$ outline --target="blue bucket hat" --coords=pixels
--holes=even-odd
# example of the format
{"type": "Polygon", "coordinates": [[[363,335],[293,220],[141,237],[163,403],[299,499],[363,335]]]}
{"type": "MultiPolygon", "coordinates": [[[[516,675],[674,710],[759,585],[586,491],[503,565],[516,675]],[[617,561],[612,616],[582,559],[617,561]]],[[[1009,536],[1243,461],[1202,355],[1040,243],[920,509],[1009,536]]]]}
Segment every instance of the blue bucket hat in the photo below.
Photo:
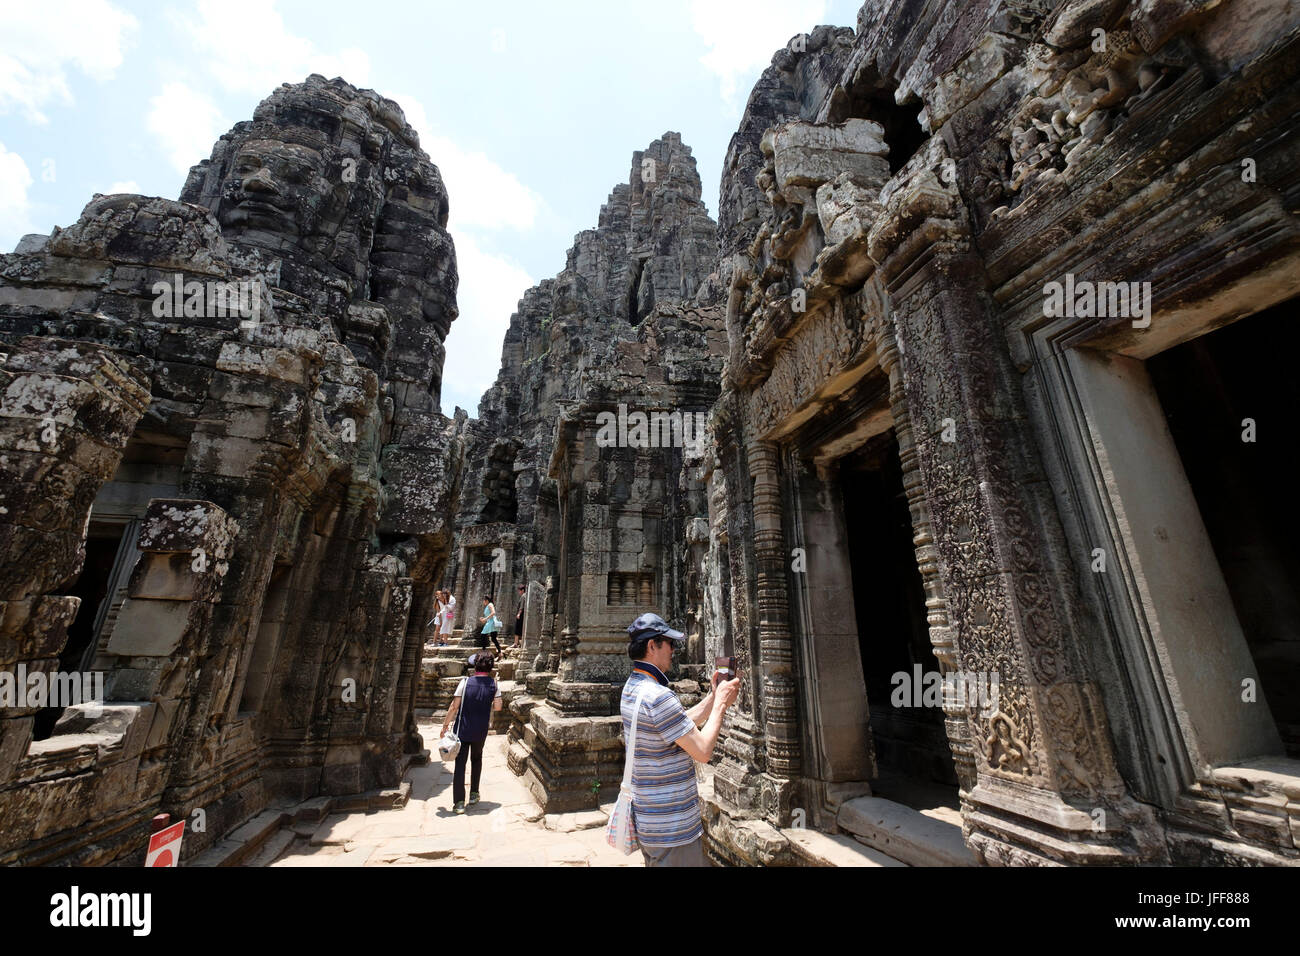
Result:
{"type": "Polygon", "coordinates": [[[681,642],[686,638],[682,632],[672,629],[659,615],[652,613],[645,613],[640,616],[627,628],[630,643],[646,639],[669,639],[675,642],[681,642]]]}

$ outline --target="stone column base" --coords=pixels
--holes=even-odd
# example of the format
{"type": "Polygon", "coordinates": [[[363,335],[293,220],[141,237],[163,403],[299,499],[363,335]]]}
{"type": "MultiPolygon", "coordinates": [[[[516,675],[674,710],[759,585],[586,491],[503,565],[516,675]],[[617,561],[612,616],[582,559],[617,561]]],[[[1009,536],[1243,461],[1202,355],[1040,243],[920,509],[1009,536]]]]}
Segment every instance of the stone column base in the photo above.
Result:
{"type": "Polygon", "coordinates": [[[563,716],[549,702],[539,702],[533,706],[528,724],[520,741],[514,746],[520,749],[511,761],[512,770],[522,764],[524,781],[545,813],[561,813],[598,808],[601,796],[616,793],[621,783],[623,765],[622,716],[563,716]]]}
{"type": "Polygon", "coordinates": [[[766,821],[738,816],[711,796],[701,793],[701,799],[705,852],[715,866],[798,866],[804,863],[790,843],[776,828],[766,821]]]}
{"type": "Polygon", "coordinates": [[[1101,807],[1081,808],[1066,803],[1058,794],[1005,782],[984,780],[962,799],[963,837],[982,863],[989,865],[1134,865],[1167,863],[1167,854],[1153,810],[1124,795],[1101,807]]]}

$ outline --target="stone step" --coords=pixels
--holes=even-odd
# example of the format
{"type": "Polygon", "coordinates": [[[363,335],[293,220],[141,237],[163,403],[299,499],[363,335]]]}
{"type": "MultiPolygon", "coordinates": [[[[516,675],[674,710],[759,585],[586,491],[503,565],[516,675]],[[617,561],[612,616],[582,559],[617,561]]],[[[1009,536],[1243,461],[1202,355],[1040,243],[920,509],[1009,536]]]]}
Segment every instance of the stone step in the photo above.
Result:
{"type": "Polygon", "coordinates": [[[242,865],[252,867],[262,867],[269,866],[298,838],[295,829],[287,827],[279,830],[266,839],[257,852],[244,861],[242,865]]]}
{"type": "Polygon", "coordinates": [[[845,835],[823,833],[817,830],[788,828],[781,830],[804,865],[819,867],[905,867],[907,864],[845,835]]]}
{"type": "Polygon", "coordinates": [[[524,774],[529,758],[529,750],[520,743],[516,742],[510,745],[507,754],[507,763],[511,771],[518,776],[524,774]]]}
{"type": "Polygon", "coordinates": [[[862,843],[908,865],[917,866],[975,866],[976,861],[972,851],[965,845],[959,825],[932,817],[896,802],[877,797],[863,797],[848,800],[839,809],[835,822],[839,829],[851,834],[862,843]]]}
{"type": "Polygon", "coordinates": [[[458,660],[463,662],[478,649],[473,646],[467,646],[449,645],[441,646],[426,643],[424,650],[424,660],[458,660]]]}
{"type": "Polygon", "coordinates": [[[241,865],[255,856],[262,848],[292,817],[290,813],[279,809],[268,809],[257,814],[231,831],[218,842],[189,861],[184,865],[198,867],[220,867],[241,865]]]}

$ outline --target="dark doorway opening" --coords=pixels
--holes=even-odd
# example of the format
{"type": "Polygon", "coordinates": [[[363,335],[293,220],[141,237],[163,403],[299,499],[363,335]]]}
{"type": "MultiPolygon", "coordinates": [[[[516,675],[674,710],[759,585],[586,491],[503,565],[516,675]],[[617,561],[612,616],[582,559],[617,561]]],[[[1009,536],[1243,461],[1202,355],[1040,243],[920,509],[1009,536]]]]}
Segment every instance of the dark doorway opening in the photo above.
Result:
{"type": "Polygon", "coordinates": [[[293,569],[292,565],[278,564],[273,567],[263,601],[259,626],[250,658],[238,711],[242,713],[263,711],[274,673],[277,654],[289,618],[290,583],[293,569]]]}
{"type": "Polygon", "coordinates": [[[851,119],[867,119],[879,123],[883,130],[884,139],[889,148],[888,158],[891,175],[897,173],[930,137],[920,123],[921,104],[914,99],[904,106],[895,101],[897,87],[873,88],[868,85],[860,85],[858,89],[838,88],[833,95],[829,117],[831,122],[841,123],[851,119]]]}
{"type": "Polygon", "coordinates": [[[631,325],[638,326],[649,310],[648,304],[642,301],[643,294],[642,283],[646,259],[638,257],[633,264],[633,272],[629,288],[628,299],[628,320],[631,325]]]}
{"type": "Polygon", "coordinates": [[[1300,337],[1300,299],[1293,299],[1163,352],[1146,363],[1260,677],[1261,688],[1290,758],[1300,758],[1300,555],[1295,544],[1300,538],[1300,501],[1295,492],[1297,449],[1300,445],[1300,379],[1292,365],[1300,337]]]}
{"type": "MultiPolygon", "coordinates": [[[[65,646],[59,657],[58,670],[64,673],[80,671],[83,661],[97,636],[97,625],[101,619],[100,609],[108,593],[127,524],[91,521],[85,545],[86,556],[81,573],[65,593],[81,598],[81,604],[73,621],[69,626],[65,646]]],[[[44,707],[34,718],[33,738],[37,740],[48,739],[64,707],[44,707]]]]}
{"type": "Polygon", "coordinates": [[[940,666],[929,640],[923,585],[916,561],[910,512],[905,495],[896,441],[891,431],[872,439],[861,449],[841,461],[840,468],[860,650],[878,775],[871,783],[876,794],[916,808],[957,805],[957,780],[940,706],[914,706],[924,701],[921,687],[915,688],[918,665],[923,679],[939,673],[940,666]]]}

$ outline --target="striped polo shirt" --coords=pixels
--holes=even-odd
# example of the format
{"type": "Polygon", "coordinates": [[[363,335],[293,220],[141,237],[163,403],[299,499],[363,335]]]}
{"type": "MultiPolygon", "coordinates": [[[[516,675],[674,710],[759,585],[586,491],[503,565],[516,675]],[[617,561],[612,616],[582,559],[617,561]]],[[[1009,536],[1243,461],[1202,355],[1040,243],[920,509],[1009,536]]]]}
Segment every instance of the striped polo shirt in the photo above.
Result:
{"type": "Polygon", "coordinates": [[[696,728],[675,694],[646,671],[658,671],[644,662],[637,662],[637,667],[645,670],[634,670],[623,688],[621,706],[625,743],[629,737],[636,697],[647,681],[651,687],[642,702],[638,725],[632,774],[633,804],[637,838],[645,847],[662,848],[687,844],[702,836],[702,824],[693,758],[674,742],[696,728]]]}

